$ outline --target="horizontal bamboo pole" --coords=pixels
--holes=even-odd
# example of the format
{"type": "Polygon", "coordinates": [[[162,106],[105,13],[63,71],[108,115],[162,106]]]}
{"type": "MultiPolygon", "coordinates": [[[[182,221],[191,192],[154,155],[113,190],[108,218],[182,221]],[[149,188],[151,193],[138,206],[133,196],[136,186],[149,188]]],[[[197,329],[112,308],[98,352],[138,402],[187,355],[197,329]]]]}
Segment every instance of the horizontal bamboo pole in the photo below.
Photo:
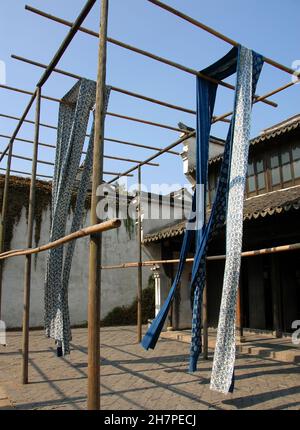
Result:
{"type": "MultiPolygon", "coordinates": [[[[12,154],[12,158],[19,159],[27,161],[32,161],[32,158],[19,155],[15,154],[12,154]]],[[[37,163],[42,164],[51,165],[49,166],[54,166],[54,162],[50,162],[43,160],[37,160],[37,163]]],[[[109,171],[104,171],[103,173],[110,176],[120,175],[122,173],[109,171]]],[[[123,176],[133,177],[134,175],[133,174],[129,174],[125,175],[122,174],[122,176],[123,176]]],[[[0,152],[0,155],[2,155],[2,152],[0,152]]],[[[7,156],[7,154],[4,155],[7,156]]],[[[49,177],[51,177],[50,175],[49,177]]]]}
{"type": "MultiPolygon", "coordinates": [[[[107,38],[107,41],[118,46],[131,51],[155,60],[195,76],[199,76],[209,81],[230,89],[234,91],[236,87],[226,82],[217,80],[198,71],[162,57],[120,41],[112,38],[107,38]]],[[[57,17],[27,5],[25,5],[25,9],[38,15],[66,26],[71,27],[73,23],[64,19],[57,17]]],[[[84,27],[80,27],[80,31],[95,37],[99,38],[99,33],[84,27]]],[[[263,102],[274,107],[279,106],[275,102],[268,100],[263,100],[263,102]]]]}
{"type": "MultiPolygon", "coordinates": [[[[194,137],[196,133],[192,132],[191,134],[186,135],[182,138],[170,145],[164,149],[160,150],[158,153],[151,157],[146,160],[147,161],[148,161],[152,160],[161,155],[167,150],[167,152],[172,148],[173,148],[179,144],[186,140],[190,137],[194,137]]],[[[263,99],[269,97],[269,95],[273,94],[287,88],[291,86],[291,83],[289,83],[284,86],[283,86],[278,89],[259,97],[259,99],[255,99],[253,103],[257,103],[263,99]]],[[[216,117],[215,116],[211,123],[217,123],[215,122],[221,121],[225,119],[233,114],[233,112],[228,112],[224,114],[216,117]]],[[[118,177],[112,179],[109,183],[111,183],[120,178],[118,177]]],[[[138,168],[138,166],[131,169],[130,168],[130,172],[138,168]]],[[[128,174],[128,171],[124,172],[128,174]]]]}
{"type": "MultiPolygon", "coordinates": [[[[115,117],[127,120],[152,126],[167,129],[173,131],[180,132],[184,132],[179,128],[151,121],[146,120],[139,118],[126,116],[124,115],[111,112],[106,112],[107,117],[108,116],[115,117]]],[[[34,95],[34,93],[30,91],[2,84],[0,84],[0,88],[28,95],[34,95]]],[[[41,98],[51,101],[59,103],[63,103],[68,104],[70,104],[61,99],[56,98],[44,95],[42,95],[41,98]]]]}
{"type": "MultiPolygon", "coordinates": [[[[241,253],[241,257],[251,257],[261,255],[283,252],[299,250],[300,248],[300,243],[293,244],[280,246],[249,251],[245,251],[241,253]]],[[[101,269],[117,269],[134,268],[138,267],[141,263],[136,262],[131,262],[127,263],[113,265],[107,265],[101,266],[101,269]]],[[[158,264],[176,264],[181,261],[178,259],[168,259],[164,260],[150,260],[142,262],[141,265],[144,266],[152,266],[158,264]]],[[[206,261],[213,261],[222,260],[226,259],[226,255],[219,255],[215,256],[207,256],[206,261]]],[[[194,263],[194,258],[186,258],[185,263],[194,263]]]]}
{"type": "Polygon", "coordinates": [[[13,133],[11,141],[8,144],[4,150],[3,153],[0,158],[0,163],[4,157],[4,153],[5,155],[9,150],[9,149],[13,144],[14,140],[18,134],[18,133],[30,110],[35,100],[37,92],[37,90],[36,89],[33,95],[32,95],[30,100],[27,105],[22,115],[19,120],[17,125],[13,133]]]}
{"type": "MultiPolygon", "coordinates": [[[[152,146],[130,142],[117,139],[108,138],[104,138],[105,141],[117,143],[135,147],[151,150],[160,151],[162,148],[154,146],[152,146]]],[[[166,153],[178,156],[180,155],[180,152],[170,150],[166,153]]]]}
{"type": "MultiPolygon", "coordinates": [[[[267,93],[264,95],[259,97],[254,100],[254,103],[257,103],[271,96],[287,89],[294,85],[296,83],[291,81],[291,82],[280,87],[267,93]]],[[[219,116],[217,116],[213,118],[212,123],[222,121],[232,115],[234,113],[231,111],[229,112],[228,112],[219,116]]]]}
{"type": "MultiPolygon", "coordinates": [[[[104,155],[104,158],[109,159],[120,161],[130,162],[135,163],[140,163],[143,161],[129,158],[120,157],[109,155],[104,155]]],[[[15,138],[15,141],[19,141],[32,144],[35,143],[31,140],[22,138],[15,138]]],[[[47,144],[40,142],[39,141],[39,146],[47,147],[55,149],[56,147],[55,145],[47,144]]],[[[11,137],[7,135],[0,134],[0,138],[11,139],[11,137]]],[[[148,165],[157,167],[160,165],[157,163],[147,163],[148,165]]],[[[48,164],[50,163],[49,162],[39,161],[37,162],[48,164]]],[[[85,155],[87,151],[82,151],[82,154],[85,155]]],[[[31,157],[28,160],[32,161],[31,157]]],[[[55,164],[51,163],[49,164],[54,165],[55,164]]]]}
{"type": "Polygon", "coordinates": [[[153,160],[163,154],[167,152],[171,149],[190,138],[196,136],[196,131],[189,132],[191,133],[186,134],[177,140],[148,158],[140,164],[139,165],[127,170],[127,171],[109,181],[108,183],[112,183],[117,180],[122,176],[132,172],[137,169],[139,168],[137,167],[144,165],[148,162],[153,160]]]}
{"type": "MultiPolygon", "coordinates": [[[[32,158],[15,154],[12,154],[12,158],[19,159],[27,161],[31,161],[32,163],[32,158]]],[[[53,166],[54,164],[55,163],[44,160],[37,160],[37,163],[42,164],[53,166]]],[[[3,152],[0,152],[0,156],[2,153],[3,152]]],[[[7,156],[7,154],[4,155],[7,156]]]]}
{"type": "MultiPolygon", "coordinates": [[[[171,109],[180,111],[191,114],[196,115],[196,111],[191,109],[176,105],[160,100],[147,96],[131,91],[125,89],[110,85],[111,90],[136,98],[166,107],[171,109]]],[[[47,65],[27,58],[16,55],[11,55],[11,58],[42,68],[46,68],[47,65]]],[[[60,69],[54,69],[53,72],[70,77],[76,79],[82,79],[82,76],[60,69]]],[[[227,119],[223,119],[222,121],[228,123],[231,121],[227,119]]]]}
{"type": "MultiPolygon", "coordinates": [[[[121,144],[136,147],[141,148],[158,151],[162,149],[158,147],[140,144],[117,139],[107,138],[103,140],[107,141],[121,144]]],[[[11,116],[12,115],[2,114],[0,112],[0,117],[19,121],[20,119],[19,117],[11,116]]],[[[40,123],[40,126],[52,129],[57,130],[57,127],[55,126],[43,123],[40,123]]],[[[170,154],[176,155],[180,155],[180,153],[175,151],[166,151],[170,154]]],[[[32,124],[34,124],[34,121],[30,120],[24,120],[24,122],[32,124]]],[[[86,133],[86,137],[90,137],[90,135],[86,133]]],[[[46,144],[40,144],[45,146],[46,146],[46,144]]]]}
{"type": "MultiPolygon", "coordinates": [[[[144,100],[152,103],[157,104],[176,110],[182,111],[186,113],[194,114],[195,115],[197,111],[176,105],[150,97],[144,95],[111,85],[109,85],[111,90],[130,96],[144,100]]],[[[20,56],[12,54],[10,58],[20,61],[42,68],[47,68],[47,65],[27,58],[20,56]]],[[[56,68],[52,71],[59,74],[73,78],[78,80],[84,77],[61,69],[56,68]]]]}
{"type": "MultiPolygon", "coordinates": [[[[8,119],[10,119],[18,121],[20,120],[20,117],[18,117],[11,115],[0,113],[0,117],[8,119]]],[[[40,126],[52,129],[57,130],[57,126],[56,128],[55,126],[43,123],[40,123],[40,126]]],[[[26,119],[25,118],[24,123],[34,124],[34,121],[26,119]]]]}
{"type": "MultiPolygon", "coordinates": [[[[29,175],[30,177],[31,173],[32,172],[27,172],[16,170],[10,169],[10,172],[24,175],[29,175]]],[[[52,179],[53,177],[49,175],[46,175],[37,173],[37,176],[43,178],[47,178],[52,179]]],[[[0,171],[6,171],[6,169],[2,168],[0,168],[0,171]]]]}
{"type": "MultiPolygon", "coordinates": [[[[34,93],[34,92],[27,90],[14,87],[2,84],[0,84],[0,88],[11,91],[23,94],[29,95],[33,95],[34,93]]],[[[49,96],[43,95],[41,95],[41,98],[47,100],[55,102],[60,103],[62,102],[67,104],[66,102],[61,100],[61,99],[49,96]]]]}
{"type": "MultiPolygon", "coordinates": [[[[239,44],[238,42],[221,33],[189,16],[166,4],[165,4],[158,0],[147,0],[151,3],[173,14],[207,32],[220,39],[233,46],[238,46],[239,44]]],[[[297,75],[297,73],[291,68],[281,64],[274,60],[264,56],[264,61],[274,67],[287,73],[291,75],[297,75]]],[[[298,73],[299,78],[300,77],[300,73],[298,73]]]]}
{"type": "Polygon", "coordinates": [[[12,257],[28,255],[35,254],[49,250],[65,244],[76,239],[97,234],[103,232],[120,227],[121,223],[120,219],[113,219],[105,222],[84,228],[72,233],[57,240],[41,246],[34,248],[14,250],[8,251],[0,254],[0,260],[6,259],[12,257]]]}
{"type": "Polygon", "coordinates": [[[141,119],[134,117],[127,116],[110,112],[107,112],[107,115],[118,118],[126,120],[140,123],[148,125],[162,128],[181,133],[183,132],[185,132],[177,127],[175,127],[159,123],[141,119]]]}
{"type": "MultiPolygon", "coordinates": [[[[17,137],[19,138],[15,138],[15,141],[19,141],[21,142],[33,144],[33,141],[28,139],[17,137]]],[[[39,146],[55,149],[56,147],[55,145],[43,143],[44,142],[39,142],[39,146]]],[[[10,135],[0,134],[0,138],[9,139],[11,139],[10,135]]]]}

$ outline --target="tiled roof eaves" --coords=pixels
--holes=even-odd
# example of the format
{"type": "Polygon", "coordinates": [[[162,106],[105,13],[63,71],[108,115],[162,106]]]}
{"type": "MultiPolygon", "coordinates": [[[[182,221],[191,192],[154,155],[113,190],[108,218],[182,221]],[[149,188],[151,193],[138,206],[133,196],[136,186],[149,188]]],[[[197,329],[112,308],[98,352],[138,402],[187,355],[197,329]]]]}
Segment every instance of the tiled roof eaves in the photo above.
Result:
{"type": "MultiPolygon", "coordinates": [[[[276,130],[265,133],[259,136],[258,136],[250,141],[250,145],[254,145],[261,142],[274,138],[286,133],[294,130],[300,127],[300,120],[299,120],[293,124],[290,125],[276,130]]],[[[214,157],[209,160],[209,164],[212,164],[221,161],[223,157],[223,155],[219,155],[215,157],[214,157]]]]}
{"type": "Polygon", "coordinates": [[[282,213],[283,211],[287,212],[291,209],[299,210],[300,208],[300,199],[297,201],[292,203],[288,203],[281,206],[277,206],[277,207],[265,209],[261,211],[254,212],[246,214],[244,214],[244,220],[249,219],[247,220],[251,220],[252,218],[256,219],[260,217],[265,217],[268,215],[273,215],[277,213],[282,213]]]}
{"type": "MultiPolygon", "coordinates": [[[[244,220],[258,219],[260,217],[264,218],[267,216],[271,216],[275,214],[279,214],[283,212],[287,212],[291,209],[298,210],[300,209],[300,198],[293,202],[284,204],[280,206],[272,207],[259,211],[244,214],[244,220]]],[[[143,243],[149,243],[158,241],[164,239],[178,236],[183,234],[185,229],[185,225],[181,223],[181,224],[177,226],[172,227],[167,231],[159,232],[145,236],[143,243]]]]}

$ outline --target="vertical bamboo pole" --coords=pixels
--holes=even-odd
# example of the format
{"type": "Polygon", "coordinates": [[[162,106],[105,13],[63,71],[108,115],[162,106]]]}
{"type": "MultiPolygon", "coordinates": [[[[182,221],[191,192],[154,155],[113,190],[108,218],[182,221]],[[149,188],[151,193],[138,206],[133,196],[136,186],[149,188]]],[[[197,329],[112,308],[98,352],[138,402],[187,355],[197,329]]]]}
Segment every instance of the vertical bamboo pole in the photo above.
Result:
{"type": "MultiPolygon", "coordinates": [[[[28,384],[28,368],[29,346],[29,330],[30,308],[31,271],[31,255],[27,255],[25,258],[24,285],[23,325],[22,344],[22,373],[21,380],[22,384],[28,384]]],[[[33,225],[34,223],[35,201],[36,178],[38,153],[39,131],[40,120],[41,98],[41,88],[37,86],[37,92],[35,116],[35,129],[33,150],[32,167],[29,200],[28,219],[27,242],[26,248],[32,248],[33,225]]]]}
{"type": "MultiPolygon", "coordinates": [[[[91,236],[90,241],[89,268],[88,318],[88,410],[96,410],[100,409],[100,311],[101,289],[101,254],[102,234],[91,236]]],[[[99,45],[98,56],[98,68],[95,115],[94,150],[93,161],[92,192],[90,223],[93,225],[99,222],[96,211],[98,200],[96,193],[98,186],[103,182],[103,168],[104,124],[105,120],[106,64],[108,11],[108,0],[101,0],[101,15],[99,45]]]]}
{"type": "Polygon", "coordinates": [[[206,360],[208,359],[208,312],[207,305],[208,307],[207,296],[207,276],[203,292],[203,301],[202,314],[203,334],[203,359],[206,360]]]}
{"type": "Polygon", "coordinates": [[[142,339],[142,234],[141,211],[141,165],[138,168],[138,272],[137,295],[137,342],[140,343],[142,339]]]}

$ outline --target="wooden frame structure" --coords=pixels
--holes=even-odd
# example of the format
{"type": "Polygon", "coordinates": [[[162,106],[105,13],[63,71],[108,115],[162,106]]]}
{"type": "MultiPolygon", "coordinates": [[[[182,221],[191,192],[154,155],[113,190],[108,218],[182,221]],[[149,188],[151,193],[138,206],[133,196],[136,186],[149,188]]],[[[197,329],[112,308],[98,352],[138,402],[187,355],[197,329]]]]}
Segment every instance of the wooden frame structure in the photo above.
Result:
{"type": "MultiPolygon", "coordinates": [[[[40,123],[40,111],[42,99],[58,102],[61,100],[42,94],[42,88],[52,73],[56,73],[80,80],[81,76],[56,68],[59,62],[77,32],[83,32],[93,37],[99,38],[97,87],[96,94],[94,150],[91,211],[91,227],[87,228],[84,234],[90,235],[89,277],[88,324],[88,409],[100,409],[100,368],[99,363],[100,353],[100,310],[101,287],[100,276],[102,269],[138,267],[138,337],[139,342],[142,336],[141,321],[142,267],[158,263],[175,264],[179,260],[142,261],[141,234],[141,211],[140,202],[141,180],[141,170],[143,165],[158,166],[153,160],[165,153],[179,156],[174,148],[187,139],[195,136],[195,132],[186,132],[183,136],[164,148],[109,138],[104,136],[104,97],[106,82],[106,48],[109,43],[164,64],[193,76],[199,76],[234,91],[235,86],[223,81],[217,81],[191,68],[107,36],[109,0],[101,0],[101,20],[99,33],[81,26],[97,0],[88,0],[75,21],[71,22],[29,6],[24,7],[29,11],[60,24],[69,27],[69,31],[50,63],[46,65],[20,56],[12,55],[14,59],[45,69],[33,92],[22,89],[0,85],[1,88],[29,95],[30,99],[21,117],[14,117],[1,112],[0,117],[18,121],[12,136],[0,135],[10,141],[1,154],[0,161],[6,156],[7,160],[2,205],[0,229],[0,316],[1,311],[2,269],[1,263],[3,259],[19,255],[25,255],[23,338],[22,383],[28,383],[29,330],[31,270],[31,254],[51,248],[52,243],[38,249],[32,249],[32,240],[35,206],[35,189],[37,176],[48,177],[37,172],[37,165],[41,163],[52,164],[37,158],[39,145],[56,149],[55,146],[39,142],[39,127],[56,128],[52,125],[40,123]],[[130,175],[138,169],[138,235],[139,245],[137,262],[112,266],[101,266],[101,231],[119,226],[118,220],[111,221],[110,225],[98,224],[96,213],[97,198],[95,189],[102,183],[104,174],[115,176],[107,183],[113,183],[121,177],[130,175]],[[11,170],[12,157],[15,157],[32,162],[29,206],[27,250],[3,252],[5,224],[9,199],[9,178],[11,172],[28,174],[28,172],[11,170]],[[104,140],[117,143],[157,151],[152,155],[143,161],[132,159],[104,155],[104,140]],[[103,159],[106,157],[134,163],[134,166],[121,173],[103,171],[103,159]],[[13,153],[14,142],[18,140],[33,144],[33,157],[29,158],[13,153]],[[24,123],[35,124],[34,141],[17,137],[24,123]],[[27,116],[35,101],[35,121],[28,120],[27,116]]],[[[187,15],[157,0],[144,0],[209,33],[215,37],[233,46],[238,46],[237,42],[187,15]]],[[[136,98],[171,109],[195,115],[194,110],[124,89],[112,86],[111,89],[127,96],[136,98]]],[[[172,126],[116,113],[108,112],[107,114],[115,117],[177,132],[182,130],[172,126]]],[[[297,83],[293,81],[263,95],[256,95],[254,103],[262,102],[273,107],[278,105],[269,98],[297,83]]],[[[265,253],[271,253],[299,249],[299,243],[265,250],[249,251],[242,254],[243,257],[265,253]]],[[[266,63],[290,75],[297,75],[294,70],[264,56],[266,63]]],[[[213,118],[213,123],[220,121],[228,122],[232,112],[228,112],[213,118]]],[[[54,247],[73,239],[66,236],[54,247]]],[[[214,256],[207,259],[223,259],[225,256],[214,256]]],[[[207,320],[206,322],[206,343],[207,341],[207,320]]],[[[77,232],[78,238],[83,234],[77,232]]]]}

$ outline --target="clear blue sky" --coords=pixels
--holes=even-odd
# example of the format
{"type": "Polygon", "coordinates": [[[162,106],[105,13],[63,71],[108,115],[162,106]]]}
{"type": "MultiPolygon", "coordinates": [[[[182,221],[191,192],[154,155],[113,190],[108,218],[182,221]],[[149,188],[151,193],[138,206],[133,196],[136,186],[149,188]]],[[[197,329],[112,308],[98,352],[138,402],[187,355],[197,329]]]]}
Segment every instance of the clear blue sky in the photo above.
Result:
{"type": "MultiPolygon", "coordinates": [[[[300,59],[299,33],[300,0],[253,0],[249,1],[233,0],[215,0],[210,2],[186,0],[165,0],[172,6],[211,26],[247,46],[288,66],[295,60],[300,59]]],[[[143,0],[110,0],[109,25],[109,36],[197,69],[204,68],[227,52],[230,46],[193,26],[143,0]]],[[[69,29],[24,10],[25,0],[2,0],[0,19],[0,60],[5,61],[7,68],[7,85],[33,90],[43,70],[11,59],[10,54],[20,55],[48,64],[69,29]]],[[[113,45],[108,44],[108,60],[107,83],[190,108],[195,108],[195,78],[187,74],[113,45]]],[[[193,126],[196,120],[194,116],[141,101],[113,92],[108,106],[110,111],[139,117],[175,126],[179,120],[193,126]]],[[[174,132],[109,117],[106,121],[106,136],[163,147],[175,140],[179,136],[174,132]]],[[[63,69],[95,79],[97,64],[97,39],[79,32],[58,66],[63,69]]],[[[300,112],[299,84],[273,97],[280,106],[276,109],[261,103],[254,106],[252,136],[264,128],[300,112]]],[[[158,182],[175,183],[184,181],[181,158],[170,155],[159,157],[160,168],[147,167],[143,169],[143,178],[145,183],[158,182]]],[[[28,4],[69,20],[74,20],[84,4],[84,0],[27,0],[28,4]]],[[[28,96],[1,89],[1,112],[20,117],[28,100],[28,96]]],[[[290,81],[290,75],[265,65],[258,88],[257,93],[262,94],[290,81]]],[[[53,74],[43,89],[44,94],[59,98],[63,96],[76,81],[70,78],[53,74]]],[[[142,160],[154,152],[106,142],[105,154],[118,155],[142,160]]],[[[221,114],[232,109],[233,91],[219,88],[215,114],[221,114]]],[[[56,125],[58,108],[57,102],[43,101],[41,121],[56,125]]],[[[98,1],[83,25],[98,31],[100,2],[98,1]]],[[[122,162],[105,160],[105,170],[122,171],[133,165],[122,162]]],[[[0,134],[11,134],[17,122],[0,118],[0,134]]],[[[40,141],[54,144],[56,139],[55,132],[41,127],[40,141]]],[[[14,149],[18,154],[31,155],[32,145],[17,142],[14,149]]],[[[19,137],[33,138],[33,125],[23,125],[19,137]]],[[[211,130],[214,135],[224,137],[226,133],[226,126],[217,123],[211,130]]],[[[40,159],[54,160],[54,150],[40,148],[40,159]]],[[[30,171],[30,162],[15,160],[12,168],[30,171]]],[[[39,173],[52,173],[48,166],[39,165],[39,173]]],[[[5,147],[7,141],[1,138],[1,148],[5,147]]],[[[28,119],[33,119],[34,114],[31,110],[28,119]]],[[[1,167],[6,166],[2,160],[1,167]]]]}

